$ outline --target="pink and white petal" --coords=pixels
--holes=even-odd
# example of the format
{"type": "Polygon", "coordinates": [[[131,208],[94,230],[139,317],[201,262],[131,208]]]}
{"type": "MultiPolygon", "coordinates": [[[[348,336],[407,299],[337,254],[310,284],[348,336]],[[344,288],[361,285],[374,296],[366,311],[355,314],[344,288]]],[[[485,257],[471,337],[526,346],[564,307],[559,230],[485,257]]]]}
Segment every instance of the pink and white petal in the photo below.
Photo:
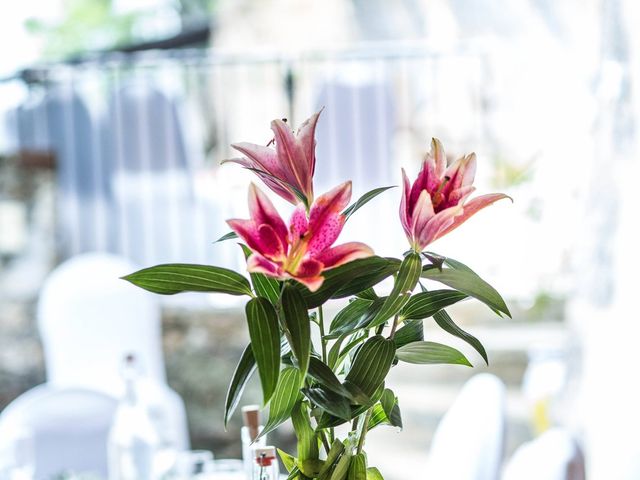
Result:
{"type": "Polygon", "coordinates": [[[404,169],[402,169],[403,190],[400,205],[399,214],[402,226],[407,236],[411,236],[410,224],[411,226],[411,217],[408,210],[409,204],[409,196],[411,188],[409,178],[408,178],[404,169]]]}
{"type": "Polygon", "coordinates": [[[312,277],[305,277],[289,276],[292,278],[307,287],[310,292],[314,292],[318,290],[322,285],[324,281],[324,277],[320,276],[312,277]]]}
{"type": "Polygon", "coordinates": [[[231,147],[247,156],[252,163],[251,168],[262,170],[278,178],[279,178],[283,175],[282,168],[278,161],[277,153],[273,148],[261,145],[245,142],[232,144],[231,147]]]}
{"type": "Polygon", "coordinates": [[[351,182],[347,181],[324,194],[318,197],[313,204],[310,210],[309,219],[309,229],[312,234],[321,229],[323,224],[330,218],[339,214],[348,204],[351,198],[351,182]]]}
{"type": "Polygon", "coordinates": [[[446,169],[446,156],[445,151],[440,140],[436,138],[432,138],[431,146],[431,150],[430,154],[434,160],[434,171],[435,177],[439,179],[442,178],[446,169]]]}
{"type": "Polygon", "coordinates": [[[253,220],[235,219],[228,219],[226,222],[232,230],[238,234],[245,242],[251,250],[261,252],[260,248],[261,244],[260,238],[258,230],[258,226],[253,220]]]}
{"type": "Polygon", "coordinates": [[[282,278],[285,276],[281,266],[269,260],[263,256],[257,253],[254,253],[247,258],[247,271],[251,273],[260,273],[277,278],[282,278]]]}
{"type": "Polygon", "coordinates": [[[449,178],[449,180],[442,192],[447,196],[453,191],[473,184],[475,177],[477,161],[475,153],[471,153],[455,161],[446,171],[445,176],[449,178]]]}
{"type": "Polygon", "coordinates": [[[461,205],[443,210],[432,217],[421,230],[417,232],[418,244],[421,251],[428,245],[443,235],[445,230],[453,223],[456,216],[461,215],[463,211],[461,205]]]}
{"type": "Polygon", "coordinates": [[[477,197],[471,200],[464,205],[462,214],[456,217],[453,223],[440,233],[439,237],[443,236],[459,226],[472,216],[474,215],[484,208],[502,199],[512,199],[507,195],[499,193],[489,194],[477,197]]]}
{"type": "Polygon", "coordinates": [[[264,256],[275,261],[284,261],[285,255],[285,244],[283,244],[275,231],[270,225],[264,224],[258,226],[258,238],[259,244],[257,250],[264,256]]]}
{"type": "Polygon", "coordinates": [[[286,245],[287,241],[287,226],[277,211],[272,203],[266,195],[252,183],[249,185],[249,208],[251,217],[257,225],[261,225],[265,224],[271,226],[279,238],[282,245],[286,245]]]}
{"type": "Polygon", "coordinates": [[[359,242],[349,242],[325,250],[314,258],[323,264],[325,269],[329,269],[339,266],[357,259],[370,257],[374,254],[373,250],[366,244],[359,242]]]}
{"type": "Polygon", "coordinates": [[[409,206],[408,211],[409,215],[412,216],[415,209],[415,206],[420,196],[421,192],[425,190],[430,191],[429,186],[429,181],[433,168],[431,160],[427,156],[423,162],[420,170],[411,188],[408,201],[409,206]]]}
{"type": "Polygon", "coordinates": [[[309,179],[312,179],[315,169],[315,145],[316,147],[315,135],[316,125],[322,110],[314,114],[299,127],[297,135],[298,140],[309,166],[309,173],[310,171],[309,179]]]}
{"type": "Polygon", "coordinates": [[[323,269],[323,264],[314,259],[309,258],[302,261],[295,272],[287,272],[290,276],[307,287],[311,291],[316,291],[322,285],[324,278],[320,275],[323,269]]]}
{"type": "Polygon", "coordinates": [[[309,255],[313,257],[319,254],[331,246],[337,239],[341,232],[345,222],[345,216],[338,213],[330,213],[324,218],[324,222],[314,230],[310,230],[310,234],[307,246],[307,251],[309,255]]]}
{"type": "Polygon", "coordinates": [[[431,197],[427,190],[423,190],[414,208],[414,211],[412,215],[412,222],[410,230],[411,232],[411,239],[412,243],[420,242],[420,232],[422,231],[435,215],[431,197]]]}
{"type": "Polygon", "coordinates": [[[306,210],[303,204],[299,204],[294,210],[291,216],[289,223],[289,229],[290,235],[289,240],[292,245],[299,240],[303,236],[307,233],[308,229],[308,220],[306,214],[306,210]]]}
{"type": "Polygon", "coordinates": [[[282,168],[285,180],[306,195],[308,194],[307,187],[310,183],[311,173],[308,165],[305,159],[305,155],[301,147],[287,123],[281,120],[272,120],[271,127],[275,135],[277,157],[282,168]]]}
{"type": "Polygon", "coordinates": [[[476,189],[473,185],[468,185],[452,191],[450,193],[446,200],[445,204],[443,205],[443,209],[463,203],[476,189]]]}

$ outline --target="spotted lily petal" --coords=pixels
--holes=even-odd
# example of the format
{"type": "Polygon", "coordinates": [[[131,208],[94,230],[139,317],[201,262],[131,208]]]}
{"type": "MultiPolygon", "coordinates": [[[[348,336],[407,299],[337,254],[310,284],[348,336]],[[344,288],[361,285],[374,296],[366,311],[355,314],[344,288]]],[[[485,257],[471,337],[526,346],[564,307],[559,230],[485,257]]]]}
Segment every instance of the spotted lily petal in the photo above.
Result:
{"type": "Polygon", "coordinates": [[[311,208],[309,216],[309,232],[310,236],[308,249],[312,256],[324,250],[333,244],[338,237],[343,227],[346,218],[340,213],[349,203],[351,196],[351,182],[349,181],[342,184],[323,195],[318,198],[311,208]]]}
{"type": "Polygon", "coordinates": [[[262,192],[252,183],[249,187],[249,205],[250,215],[253,221],[258,225],[266,224],[270,226],[273,230],[282,244],[285,245],[287,241],[287,227],[268,197],[262,192]]]}
{"type": "Polygon", "coordinates": [[[360,258],[365,258],[373,255],[373,251],[370,247],[363,243],[357,242],[349,242],[325,250],[316,257],[323,264],[325,269],[333,268],[360,258]]]}

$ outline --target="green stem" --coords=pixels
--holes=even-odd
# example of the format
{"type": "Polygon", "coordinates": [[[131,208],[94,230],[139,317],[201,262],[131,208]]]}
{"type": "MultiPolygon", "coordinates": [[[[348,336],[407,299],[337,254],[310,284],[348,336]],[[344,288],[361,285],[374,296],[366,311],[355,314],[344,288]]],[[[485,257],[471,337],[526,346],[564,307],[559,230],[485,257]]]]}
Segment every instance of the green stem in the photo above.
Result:
{"type": "Polygon", "coordinates": [[[365,415],[359,440],[358,442],[357,451],[358,454],[362,452],[363,447],[365,438],[368,431],[368,425],[372,415],[373,406],[367,410],[365,415]]]}
{"type": "Polygon", "coordinates": [[[394,320],[391,331],[389,337],[389,339],[393,339],[394,336],[399,322],[399,317],[397,314],[394,318],[394,320]]]}
{"type": "Polygon", "coordinates": [[[322,304],[318,308],[318,316],[321,339],[322,359],[325,364],[327,361],[327,343],[325,339],[324,320],[322,304]]]}
{"type": "Polygon", "coordinates": [[[330,446],[333,442],[333,440],[330,442],[327,441],[326,435],[324,431],[322,430],[320,430],[320,437],[324,447],[327,454],[329,454],[329,453],[331,446],[330,446]]]}

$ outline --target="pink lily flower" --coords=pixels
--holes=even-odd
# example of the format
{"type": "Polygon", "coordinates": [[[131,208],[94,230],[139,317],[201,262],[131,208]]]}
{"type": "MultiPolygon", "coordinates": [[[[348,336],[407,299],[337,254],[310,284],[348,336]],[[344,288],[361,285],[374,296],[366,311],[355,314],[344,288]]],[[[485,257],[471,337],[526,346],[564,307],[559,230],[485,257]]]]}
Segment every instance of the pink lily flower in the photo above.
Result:
{"type": "Polygon", "coordinates": [[[313,176],[315,168],[315,130],[318,119],[321,112],[317,112],[302,124],[295,135],[285,121],[277,119],[271,122],[271,128],[274,133],[274,140],[275,148],[245,142],[230,145],[246,157],[229,159],[225,161],[237,163],[246,168],[253,169],[269,188],[284,199],[295,205],[301,201],[303,196],[308,207],[313,201],[313,176]]]}
{"type": "Polygon", "coordinates": [[[434,138],[432,141],[431,150],[426,156],[416,180],[412,186],[403,168],[403,194],[400,207],[400,216],[401,222],[412,248],[417,251],[421,251],[429,244],[458,227],[477,212],[501,199],[510,197],[501,193],[497,193],[480,196],[465,202],[475,189],[472,185],[474,180],[476,168],[476,155],[472,153],[457,160],[447,168],[445,154],[440,141],[434,138]]]}
{"type": "Polygon", "coordinates": [[[232,219],[227,221],[228,225],[244,240],[253,253],[249,256],[247,263],[249,272],[258,272],[281,280],[294,279],[303,284],[311,291],[315,291],[322,285],[324,278],[322,272],[357,259],[373,255],[371,248],[361,242],[350,242],[332,247],[344,226],[345,218],[341,213],[351,199],[351,182],[346,182],[317,198],[311,207],[308,216],[305,207],[301,204],[295,209],[287,226],[265,194],[252,184],[249,190],[250,220],[232,219]]]}

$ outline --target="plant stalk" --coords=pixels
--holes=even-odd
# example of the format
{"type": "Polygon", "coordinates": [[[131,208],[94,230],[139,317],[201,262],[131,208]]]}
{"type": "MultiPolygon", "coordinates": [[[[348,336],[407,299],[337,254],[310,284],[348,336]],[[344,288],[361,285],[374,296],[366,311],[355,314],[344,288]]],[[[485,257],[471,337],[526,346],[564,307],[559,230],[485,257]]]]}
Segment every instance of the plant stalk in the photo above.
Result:
{"type": "Polygon", "coordinates": [[[318,322],[320,330],[321,339],[321,343],[322,359],[325,364],[327,361],[327,343],[324,337],[325,337],[324,320],[322,304],[318,308],[318,322]]]}
{"type": "Polygon", "coordinates": [[[357,450],[357,454],[361,453],[364,445],[364,441],[368,430],[368,425],[372,415],[373,406],[367,410],[365,415],[363,425],[362,423],[362,428],[358,443],[357,450]]]}

